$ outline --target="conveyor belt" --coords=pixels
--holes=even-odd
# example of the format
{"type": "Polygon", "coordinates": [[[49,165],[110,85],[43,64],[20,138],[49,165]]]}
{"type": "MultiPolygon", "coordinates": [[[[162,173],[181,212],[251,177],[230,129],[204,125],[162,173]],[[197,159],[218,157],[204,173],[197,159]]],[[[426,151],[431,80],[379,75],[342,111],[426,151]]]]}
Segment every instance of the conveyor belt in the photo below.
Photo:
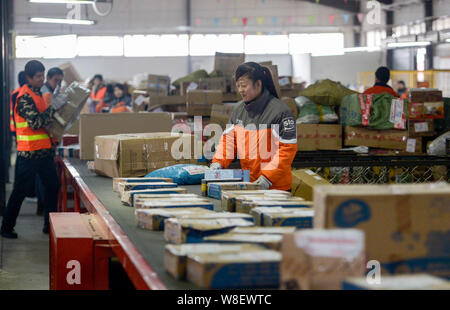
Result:
{"type": "MultiPolygon", "coordinates": [[[[78,159],[69,159],[70,164],[75,168],[85,183],[92,191],[107,209],[116,222],[120,225],[122,229],[147,262],[157,274],[159,278],[165,285],[169,289],[197,289],[199,288],[187,282],[176,280],[166,272],[163,265],[164,247],[167,244],[165,240],[162,232],[149,231],[138,228],[135,222],[134,209],[123,205],[118,196],[112,189],[112,179],[98,176],[94,173],[88,171],[86,162],[78,159]]],[[[201,194],[201,189],[200,184],[192,186],[184,186],[190,193],[201,194]]],[[[214,204],[216,210],[221,211],[220,201],[212,199],[210,199],[214,204]]]]}

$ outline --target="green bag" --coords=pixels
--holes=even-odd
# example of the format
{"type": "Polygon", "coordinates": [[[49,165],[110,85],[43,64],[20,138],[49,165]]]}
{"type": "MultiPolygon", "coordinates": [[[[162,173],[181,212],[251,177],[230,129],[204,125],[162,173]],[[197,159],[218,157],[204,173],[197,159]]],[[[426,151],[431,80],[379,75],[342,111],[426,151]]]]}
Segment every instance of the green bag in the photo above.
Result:
{"type": "Polygon", "coordinates": [[[328,79],[324,79],[316,82],[315,84],[311,85],[301,92],[300,95],[308,98],[314,102],[321,105],[340,105],[342,100],[346,95],[358,93],[345,87],[341,84],[328,79]]]}
{"type": "Polygon", "coordinates": [[[177,89],[180,89],[181,88],[181,84],[185,82],[192,82],[199,83],[199,82],[201,79],[209,77],[208,73],[204,70],[198,70],[184,77],[178,79],[172,83],[177,89]]]}

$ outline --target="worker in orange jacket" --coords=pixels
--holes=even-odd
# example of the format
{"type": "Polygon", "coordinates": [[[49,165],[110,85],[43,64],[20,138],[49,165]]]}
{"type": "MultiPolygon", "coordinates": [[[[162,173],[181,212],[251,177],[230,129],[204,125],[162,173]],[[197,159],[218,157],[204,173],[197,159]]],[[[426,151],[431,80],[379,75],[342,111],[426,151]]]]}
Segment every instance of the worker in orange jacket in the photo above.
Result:
{"type": "Polygon", "coordinates": [[[58,67],[54,67],[54,68],[49,69],[47,73],[46,81],[41,90],[42,95],[47,105],[50,106],[51,104],[51,100],[52,96],[55,91],[56,87],[61,85],[64,75],[63,71],[59,68],[58,67]]]}
{"type": "Polygon", "coordinates": [[[253,62],[249,62],[240,65],[237,69],[235,75],[237,88],[243,100],[234,108],[227,128],[222,135],[211,165],[209,169],[218,169],[227,168],[236,157],[240,159],[241,169],[250,170],[251,181],[260,185],[264,189],[290,190],[292,183],[291,166],[297,151],[297,142],[296,121],[290,109],[280,100],[274,85],[273,79],[269,69],[253,62]]]}
{"type": "Polygon", "coordinates": [[[87,100],[90,110],[91,113],[99,113],[101,112],[103,107],[104,107],[104,99],[107,92],[107,87],[104,85],[103,76],[99,74],[96,74],[93,79],[93,87],[90,98],[87,100]]]}
{"type": "Polygon", "coordinates": [[[50,137],[45,128],[57,112],[67,102],[59,100],[52,100],[51,106],[48,106],[43,98],[40,90],[44,83],[44,76],[45,68],[41,62],[33,60],[27,63],[25,67],[25,75],[28,82],[21,89],[17,97],[17,102],[14,108],[14,118],[16,130],[17,150],[17,157],[13,190],[9,198],[3,217],[0,233],[3,237],[13,239],[18,237],[14,229],[20,210],[23,201],[32,188],[33,191],[37,175],[42,182],[45,194],[45,204],[44,225],[43,232],[49,234],[49,212],[57,212],[58,179],[54,162],[54,146],[50,137]]]}
{"type": "Polygon", "coordinates": [[[407,99],[409,95],[408,88],[407,90],[406,85],[404,81],[403,80],[399,80],[401,81],[398,81],[398,86],[397,91],[400,97],[400,99],[407,99]]]}
{"type": "Polygon", "coordinates": [[[15,135],[16,130],[15,126],[14,117],[14,109],[16,104],[17,98],[18,95],[21,89],[27,82],[24,70],[18,73],[18,79],[19,87],[14,90],[11,95],[10,100],[10,130],[13,135],[15,135]]]}
{"type": "Polygon", "coordinates": [[[375,80],[376,82],[374,86],[368,89],[363,93],[366,94],[378,94],[387,93],[394,96],[394,97],[398,98],[399,96],[395,90],[394,90],[387,84],[390,79],[390,70],[386,67],[379,67],[376,72],[375,75],[375,80]]]}
{"type": "Polygon", "coordinates": [[[114,99],[108,104],[110,109],[111,114],[112,113],[118,113],[131,112],[131,98],[124,84],[122,84],[118,83],[114,85],[114,99]]]}

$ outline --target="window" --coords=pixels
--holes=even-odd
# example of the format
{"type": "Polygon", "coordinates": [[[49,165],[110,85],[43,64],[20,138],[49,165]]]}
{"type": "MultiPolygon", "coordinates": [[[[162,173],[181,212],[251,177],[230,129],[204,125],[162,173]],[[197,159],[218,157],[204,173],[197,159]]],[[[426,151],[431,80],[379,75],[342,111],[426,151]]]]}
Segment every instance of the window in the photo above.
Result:
{"type": "Polygon", "coordinates": [[[124,39],[124,55],[127,57],[146,57],[169,56],[188,56],[188,35],[127,35],[124,39]]]}
{"type": "Polygon", "coordinates": [[[190,44],[189,49],[190,47],[189,53],[193,56],[210,56],[215,55],[216,52],[229,53],[244,53],[244,42],[243,35],[236,34],[228,35],[221,34],[221,35],[212,34],[204,35],[196,34],[191,36],[189,44],[190,44]]]}
{"type": "Polygon", "coordinates": [[[310,53],[314,56],[319,56],[344,55],[344,37],[343,33],[317,33],[315,34],[293,34],[289,35],[289,50],[290,54],[310,53]]]}
{"type": "Polygon", "coordinates": [[[39,37],[33,36],[16,36],[16,58],[46,58],[50,59],[65,58],[74,58],[76,55],[76,48],[77,44],[76,35],[64,35],[60,36],[39,37]]]}
{"type": "Polygon", "coordinates": [[[123,38],[116,36],[84,36],[78,37],[77,52],[78,56],[123,56],[123,38]]]}
{"type": "Polygon", "coordinates": [[[289,50],[289,43],[287,35],[248,35],[245,39],[245,54],[288,54],[289,50]]]}

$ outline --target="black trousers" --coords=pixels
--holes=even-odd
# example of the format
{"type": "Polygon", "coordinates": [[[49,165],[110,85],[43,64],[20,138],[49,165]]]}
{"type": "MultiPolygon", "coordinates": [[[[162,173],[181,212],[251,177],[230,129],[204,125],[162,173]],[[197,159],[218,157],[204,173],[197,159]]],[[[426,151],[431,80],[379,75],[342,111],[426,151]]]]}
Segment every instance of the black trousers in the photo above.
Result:
{"type": "Polygon", "coordinates": [[[56,168],[53,157],[49,157],[40,159],[28,159],[18,156],[16,162],[15,177],[13,189],[12,193],[8,201],[6,209],[3,218],[1,231],[10,231],[15,227],[17,218],[19,214],[21,206],[24,200],[30,193],[34,191],[36,179],[38,175],[42,185],[42,191],[44,194],[44,203],[45,207],[44,212],[44,226],[49,225],[49,212],[57,212],[57,200],[59,185],[56,168]]]}

